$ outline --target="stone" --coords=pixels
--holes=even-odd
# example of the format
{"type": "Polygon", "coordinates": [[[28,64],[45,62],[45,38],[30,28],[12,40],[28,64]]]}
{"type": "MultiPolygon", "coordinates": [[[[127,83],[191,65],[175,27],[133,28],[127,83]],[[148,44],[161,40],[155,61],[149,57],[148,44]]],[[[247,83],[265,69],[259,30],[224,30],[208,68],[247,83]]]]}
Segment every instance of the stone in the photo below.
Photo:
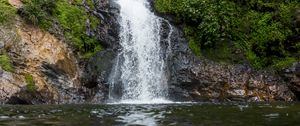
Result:
{"type": "MultiPolygon", "coordinates": [[[[200,101],[273,101],[277,100],[286,101],[294,101],[295,96],[288,87],[289,86],[275,71],[267,70],[256,70],[246,65],[233,65],[217,63],[204,58],[200,58],[194,55],[188,47],[188,43],[180,26],[173,24],[174,30],[172,37],[172,54],[169,58],[168,64],[170,72],[170,82],[169,80],[170,92],[169,96],[172,100],[183,101],[189,100],[200,101]],[[254,89],[256,93],[249,91],[254,89]]],[[[163,31],[168,31],[168,27],[164,27],[163,31]]]]}
{"type": "Polygon", "coordinates": [[[281,75],[284,79],[289,85],[289,88],[294,92],[298,99],[299,101],[300,99],[300,62],[295,62],[297,63],[294,63],[291,67],[284,69],[281,71],[280,72],[281,75]]]}

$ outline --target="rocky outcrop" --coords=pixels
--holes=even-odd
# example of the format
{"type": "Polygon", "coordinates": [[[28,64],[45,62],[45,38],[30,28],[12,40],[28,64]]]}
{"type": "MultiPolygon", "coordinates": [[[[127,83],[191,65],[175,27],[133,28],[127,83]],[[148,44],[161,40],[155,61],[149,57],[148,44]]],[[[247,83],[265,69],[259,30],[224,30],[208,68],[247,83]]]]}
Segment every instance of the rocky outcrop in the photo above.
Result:
{"type": "Polygon", "coordinates": [[[300,62],[297,62],[295,63],[290,67],[279,72],[280,74],[289,85],[289,88],[293,91],[299,101],[300,99],[300,62]]]}
{"type": "Polygon", "coordinates": [[[79,103],[82,99],[77,94],[80,87],[79,75],[80,76],[77,60],[68,46],[54,37],[54,36],[35,27],[22,22],[22,20],[18,20],[15,27],[8,30],[2,29],[2,34],[10,39],[4,39],[4,46],[14,65],[14,72],[9,72],[1,70],[1,75],[0,80],[3,93],[8,92],[9,94],[1,96],[0,103],[18,103],[18,102],[31,104],[40,103],[79,103]],[[34,87],[34,91],[27,89],[28,82],[25,78],[25,76],[32,76],[34,87]],[[14,34],[10,35],[8,31],[13,31],[14,34]]]}
{"type": "MultiPolygon", "coordinates": [[[[96,103],[101,103],[107,98],[109,77],[115,62],[115,59],[120,48],[119,41],[119,26],[118,22],[119,10],[119,6],[112,1],[106,0],[94,1],[94,9],[84,4],[86,11],[98,17],[102,21],[96,30],[91,30],[87,20],[87,25],[86,34],[97,37],[105,49],[99,52],[88,61],[83,63],[79,63],[77,56],[73,53],[71,48],[64,42],[50,34],[34,26],[29,25],[18,19],[15,28],[0,28],[0,51],[4,49],[11,58],[14,66],[14,71],[11,72],[5,71],[0,67],[0,103],[21,104],[63,103],[81,103],[85,102],[96,103]],[[34,84],[35,90],[29,89],[28,82],[25,78],[26,74],[32,76],[34,84]]],[[[164,52],[168,53],[165,58],[167,59],[169,74],[169,98],[178,101],[247,101],[251,102],[258,101],[291,101],[300,96],[300,63],[296,63],[291,67],[279,72],[271,70],[257,70],[245,65],[233,65],[217,63],[209,60],[200,58],[195,56],[188,47],[188,43],[180,25],[173,16],[160,15],[166,19],[163,20],[161,32],[161,44],[164,52]],[[171,32],[171,44],[168,40],[171,32]],[[172,30],[169,24],[173,25],[172,30]]],[[[19,7],[20,5],[19,0],[9,0],[14,6],[19,7]]],[[[298,17],[296,14],[294,22],[298,27],[298,17]]],[[[56,33],[62,34],[62,31],[55,31],[60,28],[53,28],[56,33]]]]}
{"type": "Polygon", "coordinates": [[[181,87],[181,91],[183,89],[188,98],[193,100],[216,101],[246,101],[250,102],[257,101],[293,101],[295,97],[288,87],[287,83],[283,81],[283,79],[274,72],[270,71],[257,71],[245,66],[241,65],[227,65],[215,63],[210,61],[203,60],[186,69],[181,69],[177,75],[176,82],[177,87],[181,87]]]}
{"type": "MultiPolygon", "coordinates": [[[[166,19],[162,22],[161,36],[161,44],[164,52],[169,53],[167,56],[169,75],[169,98],[174,100],[191,101],[189,100],[200,101],[279,101],[291,101],[295,99],[295,96],[289,88],[289,83],[285,81],[278,75],[276,71],[268,70],[256,70],[246,65],[229,65],[217,63],[206,59],[201,59],[195,56],[188,47],[188,43],[180,26],[173,16],[167,15],[160,15],[166,19]],[[171,30],[170,24],[173,24],[171,42],[171,53],[168,51],[170,43],[168,41],[171,30]]],[[[118,12],[118,6],[111,2],[105,2],[105,4],[97,6],[97,13],[101,13],[105,21],[100,31],[96,32],[97,36],[101,36],[100,39],[106,43],[106,50],[100,52],[91,59],[86,67],[84,79],[86,80],[85,85],[90,88],[98,87],[103,95],[107,94],[109,75],[115,61],[114,60],[119,48],[118,41],[118,30],[117,26],[118,12]],[[103,9],[103,7],[108,9],[103,9]]]]}
{"type": "MultiPolygon", "coordinates": [[[[101,44],[105,49],[114,49],[118,48],[119,45],[118,40],[119,27],[118,20],[119,11],[119,7],[114,1],[110,0],[101,0],[93,1],[94,5],[93,8],[89,7],[86,2],[85,0],[83,1],[86,10],[89,14],[94,15],[100,19],[101,21],[96,30],[94,31],[90,29],[89,25],[87,25],[86,33],[89,35],[93,35],[97,37],[97,38],[101,44]]],[[[87,24],[89,24],[89,21],[87,21],[87,24]]]]}
{"type": "Polygon", "coordinates": [[[104,101],[107,97],[108,91],[109,85],[108,87],[109,76],[114,64],[117,53],[120,47],[119,42],[119,26],[118,22],[119,10],[119,6],[113,1],[102,0],[95,2],[95,10],[88,10],[101,19],[101,23],[95,32],[90,33],[95,34],[100,41],[102,46],[103,45],[105,49],[95,55],[86,63],[86,68],[85,66],[82,79],[83,81],[83,85],[88,88],[92,90],[89,99],[94,103],[100,103],[104,101]]]}
{"type": "Polygon", "coordinates": [[[0,103],[4,103],[8,102],[10,98],[14,96],[16,93],[20,92],[21,88],[26,86],[26,84],[23,76],[19,75],[9,72],[2,70],[0,66],[0,103]]]}
{"type": "MultiPolygon", "coordinates": [[[[88,19],[86,26],[86,33],[91,36],[96,36],[99,41],[103,45],[105,49],[97,54],[87,62],[82,60],[78,60],[80,56],[73,53],[72,47],[68,45],[68,42],[64,42],[65,39],[63,33],[60,28],[56,25],[49,29],[50,35],[48,32],[40,30],[38,27],[26,24],[22,19],[17,18],[16,25],[9,28],[1,28],[0,44],[1,50],[5,50],[11,59],[14,67],[14,71],[9,72],[1,69],[0,74],[1,89],[2,91],[0,95],[0,103],[19,104],[40,104],[49,103],[53,104],[68,103],[81,103],[86,102],[101,103],[104,99],[108,88],[105,84],[111,70],[116,50],[118,50],[118,10],[118,6],[109,2],[108,0],[102,0],[98,1],[93,1],[95,7],[91,7],[83,0],[83,5],[88,13],[101,19],[100,25],[98,25],[96,30],[91,30],[88,19]],[[29,83],[25,76],[31,76],[34,83],[34,85],[29,83]]],[[[22,2],[19,0],[9,0],[10,4],[17,8],[22,7],[22,2]]]]}
{"type": "MultiPolygon", "coordinates": [[[[174,27],[173,30],[174,30],[172,40],[172,54],[169,60],[170,80],[169,84],[170,98],[176,100],[188,101],[192,100],[197,101],[246,101],[250,102],[259,101],[294,101],[295,96],[288,87],[289,87],[289,83],[285,82],[277,73],[276,71],[268,70],[256,70],[246,65],[231,65],[218,63],[205,59],[197,57],[190,50],[184,35],[179,28],[174,27]]],[[[168,29],[164,30],[168,32],[168,29]]]]}

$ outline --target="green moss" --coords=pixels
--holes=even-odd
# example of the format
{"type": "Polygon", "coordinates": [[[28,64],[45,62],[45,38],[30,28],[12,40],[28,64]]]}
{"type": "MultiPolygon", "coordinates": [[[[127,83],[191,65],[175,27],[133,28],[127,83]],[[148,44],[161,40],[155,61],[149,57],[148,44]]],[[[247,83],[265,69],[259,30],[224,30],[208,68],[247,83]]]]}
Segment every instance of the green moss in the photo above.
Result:
{"type": "Polygon", "coordinates": [[[160,12],[165,12],[163,13],[170,11],[171,9],[172,4],[171,6],[171,0],[155,0],[155,5],[154,3],[156,10],[158,10],[160,12]]]}
{"type": "Polygon", "coordinates": [[[93,1],[94,0],[86,0],[87,4],[90,8],[90,9],[94,10],[92,9],[96,9],[95,8],[93,1]]]}
{"type": "Polygon", "coordinates": [[[199,46],[197,42],[191,38],[189,38],[189,46],[193,53],[198,56],[201,56],[201,51],[199,46]]]}
{"type": "Polygon", "coordinates": [[[232,52],[232,48],[228,47],[227,43],[221,43],[215,48],[209,48],[203,49],[202,53],[203,55],[204,56],[211,60],[223,63],[235,63],[237,62],[233,60],[236,58],[231,52],[232,52]]]}
{"type": "Polygon", "coordinates": [[[6,55],[4,54],[0,54],[0,66],[1,66],[3,70],[10,72],[14,72],[12,71],[14,70],[12,65],[11,62],[10,58],[6,55]]]}
{"type": "Polygon", "coordinates": [[[85,33],[86,29],[86,19],[90,18],[91,23],[91,27],[95,29],[98,24],[98,19],[94,17],[90,17],[88,16],[84,10],[85,9],[80,8],[80,7],[68,4],[66,1],[61,0],[56,3],[57,7],[55,11],[55,16],[58,20],[61,25],[65,30],[65,34],[67,38],[71,40],[78,49],[82,52],[90,54],[93,52],[98,51],[101,49],[99,44],[96,38],[94,37],[89,36],[85,33]]]}
{"type": "Polygon", "coordinates": [[[196,40],[194,36],[196,34],[193,34],[194,32],[193,28],[186,26],[184,28],[185,33],[187,36],[187,38],[189,42],[188,45],[189,43],[189,47],[195,55],[200,56],[201,56],[201,51],[200,47],[201,48],[199,44],[199,42],[197,42],[197,38],[196,40]]]}
{"type": "Polygon", "coordinates": [[[13,24],[16,14],[16,9],[9,4],[7,0],[0,0],[0,25],[9,25],[13,24]]]}
{"type": "Polygon", "coordinates": [[[93,16],[91,16],[89,17],[91,24],[91,29],[94,30],[95,30],[100,23],[100,21],[97,17],[93,16]]]}
{"type": "Polygon", "coordinates": [[[28,74],[25,74],[25,79],[27,84],[26,87],[27,91],[31,92],[35,92],[37,90],[37,86],[36,88],[35,83],[32,75],[28,74]]]}
{"type": "Polygon", "coordinates": [[[97,46],[94,51],[86,52],[84,55],[84,59],[89,59],[93,56],[98,52],[102,50],[102,47],[101,46],[97,46]]]}

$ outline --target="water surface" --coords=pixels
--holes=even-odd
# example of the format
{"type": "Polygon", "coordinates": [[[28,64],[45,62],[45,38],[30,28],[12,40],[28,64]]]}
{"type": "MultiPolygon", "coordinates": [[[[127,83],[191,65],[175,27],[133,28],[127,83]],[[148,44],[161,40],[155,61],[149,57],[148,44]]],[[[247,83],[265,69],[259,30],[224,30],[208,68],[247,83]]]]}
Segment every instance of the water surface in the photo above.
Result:
{"type": "Polygon", "coordinates": [[[157,125],[184,126],[194,125],[201,126],[213,125],[220,126],[248,126],[267,125],[271,126],[282,125],[286,125],[293,126],[300,125],[300,104],[298,103],[254,104],[220,104],[198,103],[188,103],[184,104],[173,104],[133,105],[126,104],[120,105],[121,104],[101,105],[44,105],[22,106],[0,106],[0,125],[15,126],[49,126],[53,125],[58,126],[98,126],[121,125],[146,125],[153,126],[157,125]]]}

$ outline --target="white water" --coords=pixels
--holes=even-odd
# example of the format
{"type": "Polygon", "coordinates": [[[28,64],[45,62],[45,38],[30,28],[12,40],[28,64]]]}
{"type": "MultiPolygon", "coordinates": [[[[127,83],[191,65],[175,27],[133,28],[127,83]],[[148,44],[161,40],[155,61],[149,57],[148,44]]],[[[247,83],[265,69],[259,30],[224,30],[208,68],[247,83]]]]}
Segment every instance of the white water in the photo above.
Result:
{"type": "Polygon", "coordinates": [[[170,37],[172,33],[172,28],[171,28],[168,39],[168,49],[164,52],[161,48],[160,32],[162,19],[154,15],[154,13],[150,11],[148,0],[118,0],[116,1],[120,6],[120,21],[121,31],[119,36],[122,49],[118,55],[114,69],[111,74],[110,90],[109,97],[112,102],[125,103],[140,103],[144,104],[155,103],[169,103],[170,101],[166,100],[168,93],[168,87],[167,83],[168,79],[166,72],[166,60],[171,51],[170,43],[171,43],[170,37]],[[116,91],[120,92],[121,96],[116,96],[116,91]]]}

